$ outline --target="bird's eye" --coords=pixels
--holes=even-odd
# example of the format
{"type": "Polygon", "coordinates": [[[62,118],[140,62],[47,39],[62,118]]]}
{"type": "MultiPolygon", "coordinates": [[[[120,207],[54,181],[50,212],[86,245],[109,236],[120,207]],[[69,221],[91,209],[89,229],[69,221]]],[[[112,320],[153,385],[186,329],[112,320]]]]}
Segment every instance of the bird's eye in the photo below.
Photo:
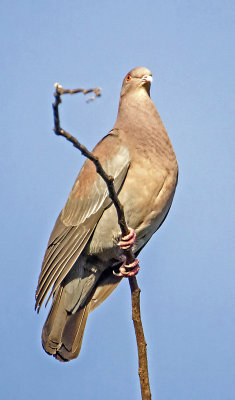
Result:
{"type": "Polygon", "coordinates": [[[127,82],[131,80],[131,75],[129,73],[126,77],[126,80],[127,82]]]}

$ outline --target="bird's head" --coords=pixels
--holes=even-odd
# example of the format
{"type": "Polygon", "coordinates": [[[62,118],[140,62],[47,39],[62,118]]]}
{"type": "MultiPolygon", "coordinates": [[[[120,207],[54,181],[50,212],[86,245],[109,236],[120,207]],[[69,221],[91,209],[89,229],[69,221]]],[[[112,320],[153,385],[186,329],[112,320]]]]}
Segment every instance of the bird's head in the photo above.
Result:
{"type": "Polygon", "coordinates": [[[143,91],[143,88],[150,96],[150,88],[152,80],[152,74],[150,70],[146,68],[142,67],[138,67],[133,69],[124,77],[123,83],[121,91],[121,96],[127,95],[126,94],[134,91],[139,90],[143,91]]]}

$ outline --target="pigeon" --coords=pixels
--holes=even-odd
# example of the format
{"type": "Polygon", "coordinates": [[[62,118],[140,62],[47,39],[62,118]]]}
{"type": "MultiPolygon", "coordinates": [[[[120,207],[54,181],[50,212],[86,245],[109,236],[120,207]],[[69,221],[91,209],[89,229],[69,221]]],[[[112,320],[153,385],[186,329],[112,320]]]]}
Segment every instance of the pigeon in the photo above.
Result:
{"type": "Polygon", "coordinates": [[[52,298],[52,305],[42,331],[42,345],[46,352],[61,361],[69,361],[77,357],[80,351],[85,327],[89,313],[102,303],[113,291],[123,278],[135,275],[139,270],[138,259],[131,265],[126,265],[124,249],[131,248],[135,258],[165,220],[172,203],[178,179],[178,165],[174,151],[166,130],[153,102],[150,97],[150,88],[152,80],[152,74],[148,68],[140,67],[131,70],[124,78],[121,91],[117,118],[114,127],[94,148],[93,154],[98,157],[107,174],[113,176],[115,189],[123,206],[129,232],[127,236],[121,237],[116,210],[109,196],[105,182],[97,173],[94,165],[90,160],[86,160],[77,178],[66,203],[57,220],[49,240],[38,281],[35,310],[39,311],[46,297],[52,298]]]}

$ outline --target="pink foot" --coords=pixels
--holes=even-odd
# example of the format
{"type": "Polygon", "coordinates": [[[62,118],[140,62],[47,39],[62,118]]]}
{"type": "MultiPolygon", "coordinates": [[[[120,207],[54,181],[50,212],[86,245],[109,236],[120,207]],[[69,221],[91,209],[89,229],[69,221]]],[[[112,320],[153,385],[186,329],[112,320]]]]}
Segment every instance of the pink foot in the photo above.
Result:
{"type": "MultiPolygon", "coordinates": [[[[123,263],[121,267],[119,269],[119,273],[117,273],[114,271],[113,270],[114,275],[122,277],[126,277],[127,278],[135,276],[139,271],[140,269],[139,265],[139,261],[140,260],[136,259],[130,264],[127,264],[123,263]]],[[[124,256],[126,260],[126,258],[124,255],[123,258],[124,256]]]]}
{"type": "MultiPolygon", "coordinates": [[[[119,268],[119,272],[117,273],[113,270],[114,275],[122,277],[132,277],[136,275],[139,271],[140,269],[139,264],[139,260],[135,259],[132,263],[128,264],[126,264],[126,256],[122,254],[121,259],[123,263],[121,267],[119,268]]],[[[118,244],[122,250],[129,250],[134,245],[136,237],[136,233],[135,233],[134,229],[128,227],[129,233],[125,236],[123,238],[121,234],[120,236],[120,240],[118,244]]]]}
{"type": "Polygon", "coordinates": [[[131,248],[134,244],[136,236],[134,229],[128,227],[129,233],[129,234],[123,237],[121,234],[121,238],[118,244],[119,245],[121,249],[126,250],[131,248]]]}

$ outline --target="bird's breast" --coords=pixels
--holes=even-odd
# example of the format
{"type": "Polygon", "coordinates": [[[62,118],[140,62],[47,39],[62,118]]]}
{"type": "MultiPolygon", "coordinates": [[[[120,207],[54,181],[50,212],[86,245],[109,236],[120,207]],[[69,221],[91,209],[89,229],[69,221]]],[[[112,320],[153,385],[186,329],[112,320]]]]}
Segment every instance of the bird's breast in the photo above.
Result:
{"type": "MultiPolygon", "coordinates": [[[[124,207],[124,211],[127,224],[135,230],[137,235],[134,251],[142,248],[161,224],[165,217],[168,211],[172,201],[175,189],[177,178],[173,168],[170,170],[159,166],[153,163],[151,159],[140,157],[137,160],[132,162],[122,188],[119,194],[119,198],[124,207]]],[[[120,228],[118,224],[116,210],[113,205],[105,210],[97,226],[90,244],[90,252],[93,254],[102,255],[102,258],[116,257],[119,253],[119,249],[117,245],[120,233],[120,228]]]]}
{"type": "Polygon", "coordinates": [[[137,236],[137,241],[136,245],[138,249],[143,246],[144,242],[147,242],[154,232],[158,229],[166,215],[172,202],[176,184],[177,174],[174,168],[170,168],[160,167],[157,163],[153,163],[151,159],[147,159],[139,158],[137,165],[131,165],[127,178],[124,184],[123,189],[120,194],[120,200],[124,206],[124,209],[128,225],[135,229],[137,236]]]}

